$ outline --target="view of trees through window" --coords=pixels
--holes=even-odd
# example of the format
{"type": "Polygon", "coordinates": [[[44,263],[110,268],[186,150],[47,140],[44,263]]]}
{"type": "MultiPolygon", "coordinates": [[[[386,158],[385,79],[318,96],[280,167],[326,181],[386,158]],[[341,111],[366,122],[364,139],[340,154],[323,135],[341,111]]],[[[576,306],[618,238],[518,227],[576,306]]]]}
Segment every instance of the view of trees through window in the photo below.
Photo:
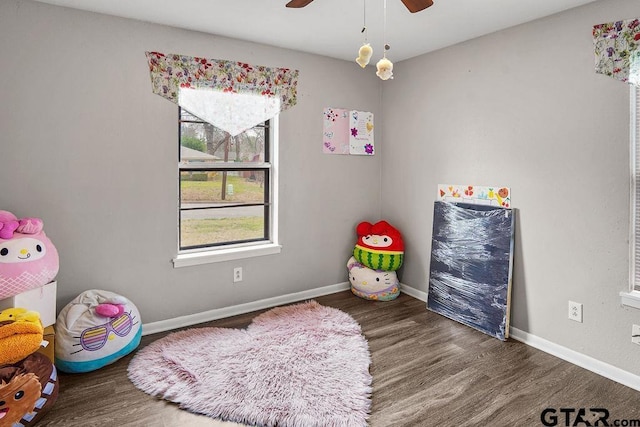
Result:
{"type": "Polygon", "coordinates": [[[180,114],[180,249],[199,248],[265,240],[269,240],[269,180],[271,168],[269,156],[269,125],[268,121],[235,136],[199,119],[182,108],[180,114]]]}

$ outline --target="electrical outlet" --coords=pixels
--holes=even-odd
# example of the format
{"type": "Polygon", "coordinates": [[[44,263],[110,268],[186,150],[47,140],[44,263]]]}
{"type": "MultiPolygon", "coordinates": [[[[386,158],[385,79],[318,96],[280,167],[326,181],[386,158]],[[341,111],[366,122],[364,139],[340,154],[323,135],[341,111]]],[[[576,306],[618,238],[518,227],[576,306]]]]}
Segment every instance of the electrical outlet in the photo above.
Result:
{"type": "Polygon", "coordinates": [[[639,344],[640,346],[640,325],[633,324],[632,327],[632,340],[631,338],[632,343],[639,344]]]}
{"type": "Polygon", "coordinates": [[[582,304],[577,302],[569,301],[568,306],[568,318],[571,320],[582,323],[583,321],[583,315],[582,304]]]}
{"type": "Polygon", "coordinates": [[[235,267],[233,271],[233,282],[241,282],[243,279],[243,274],[242,267],[235,267]]]}

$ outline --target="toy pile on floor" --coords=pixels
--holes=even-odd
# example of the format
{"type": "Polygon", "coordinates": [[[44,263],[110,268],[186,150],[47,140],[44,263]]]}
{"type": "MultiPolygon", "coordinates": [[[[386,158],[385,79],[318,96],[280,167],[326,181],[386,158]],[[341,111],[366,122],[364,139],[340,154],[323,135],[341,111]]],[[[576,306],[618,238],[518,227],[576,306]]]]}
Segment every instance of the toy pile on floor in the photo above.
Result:
{"type": "Polygon", "coordinates": [[[140,344],[142,329],[139,312],[133,303],[126,298],[111,292],[99,290],[89,290],[82,293],[63,308],[56,317],[56,279],[59,269],[59,257],[56,248],[43,231],[43,221],[38,218],[18,218],[11,212],[0,210],[0,427],[19,427],[32,426],[41,419],[56,401],[58,394],[58,372],[79,373],[92,371],[114,362],[135,349],[140,344]]]}
{"type": "Polygon", "coordinates": [[[55,403],[58,393],[58,381],[56,368],[50,359],[38,351],[43,340],[43,327],[38,313],[21,308],[11,308],[0,311],[0,426],[29,426],[35,424],[55,403]]]}
{"type": "Polygon", "coordinates": [[[404,257],[404,245],[401,232],[384,220],[373,224],[366,222],[361,222],[356,228],[358,239],[353,252],[353,256],[347,262],[352,293],[362,298],[370,300],[389,301],[397,298],[400,292],[400,286],[396,271],[401,267],[404,257]]]}
{"type": "Polygon", "coordinates": [[[59,258],[55,247],[44,233],[42,220],[35,218],[19,219],[10,212],[0,210],[0,426],[31,426],[41,419],[56,401],[58,393],[58,377],[53,361],[52,325],[55,321],[55,280],[59,267],[59,258]],[[52,307],[47,307],[41,312],[20,305],[38,305],[53,290],[52,307]]]}

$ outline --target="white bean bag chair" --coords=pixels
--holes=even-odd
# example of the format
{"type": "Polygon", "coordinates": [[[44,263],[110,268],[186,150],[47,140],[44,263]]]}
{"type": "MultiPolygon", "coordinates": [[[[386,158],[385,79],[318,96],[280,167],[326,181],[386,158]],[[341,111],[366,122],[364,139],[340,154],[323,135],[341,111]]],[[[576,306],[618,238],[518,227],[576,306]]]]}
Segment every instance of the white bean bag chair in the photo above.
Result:
{"type": "Polygon", "coordinates": [[[142,332],[140,314],[134,304],[126,298],[112,292],[101,290],[88,290],[81,294],[62,309],[57,318],[56,327],[55,356],[55,365],[61,371],[71,373],[89,372],[100,368],[112,363],[133,351],[139,345],[142,332]]]}

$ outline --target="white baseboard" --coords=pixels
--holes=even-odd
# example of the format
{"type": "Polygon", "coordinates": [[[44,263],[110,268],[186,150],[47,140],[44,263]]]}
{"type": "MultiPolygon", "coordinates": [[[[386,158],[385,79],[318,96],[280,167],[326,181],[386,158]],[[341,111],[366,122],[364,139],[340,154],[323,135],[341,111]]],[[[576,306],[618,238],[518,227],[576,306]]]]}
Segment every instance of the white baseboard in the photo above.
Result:
{"type": "Polygon", "coordinates": [[[404,284],[401,284],[400,287],[401,292],[413,297],[426,303],[428,294],[425,292],[414,288],[404,284]]]}
{"type": "Polygon", "coordinates": [[[516,340],[564,360],[595,373],[619,383],[636,390],[640,391],[640,376],[631,373],[591,357],[549,341],[510,326],[510,338],[516,340]]]}
{"type": "MultiPolygon", "coordinates": [[[[147,335],[190,326],[219,319],[309,299],[350,289],[350,282],[345,282],[333,285],[237,305],[208,311],[161,321],[143,324],[143,335],[147,335]]],[[[640,376],[631,373],[611,365],[510,326],[510,337],[525,344],[557,357],[636,390],[640,391],[640,376]]],[[[413,297],[426,303],[428,293],[401,283],[401,292],[413,297]]]]}
{"type": "Polygon", "coordinates": [[[147,335],[190,326],[197,324],[273,307],[309,299],[350,289],[350,282],[344,282],[337,284],[323,287],[261,300],[207,311],[155,322],[145,323],[142,327],[142,335],[147,335]]]}
{"type": "MultiPolygon", "coordinates": [[[[564,360],[595,373],[636,390],[640,391],[640,376],[631,373],[591,357],[536,336],[513,327],[509,328],[511,338],[518,341],[564,360]]],[[[403,284],[401,287],[401,291],[413,297],[426,302],[428,294],[424,292],[403,284]]]]}

